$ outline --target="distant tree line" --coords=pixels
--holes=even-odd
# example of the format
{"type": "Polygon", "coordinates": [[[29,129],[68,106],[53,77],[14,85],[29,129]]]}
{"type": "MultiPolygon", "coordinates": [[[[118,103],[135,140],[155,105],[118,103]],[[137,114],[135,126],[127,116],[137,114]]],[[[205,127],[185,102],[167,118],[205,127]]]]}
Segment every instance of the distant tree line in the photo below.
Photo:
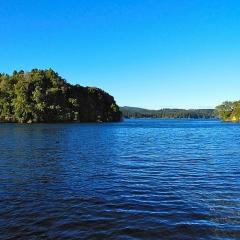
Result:
{"type": "Polygon", "coordinates": [[[44,122],[100,122],[119,121],[121,118],[121,113],[113,97],[107,93],[100,89],[91,87],[83,87],[79,85],[72,85],[68,83],[52,69],[44,70],[34,69],[30,72],[18,71],[14,71],[12,75],[1,73],[0,76],[0,121],[5,122],[17,122],[21,123],[44,122]]]}
{"type": "Polygon", "coordinates": [[[129,107],[121,107],[120,110],[122,111],[123,117],[128,118],[184,118],[201,119],[205,119],[216,118],[215,114],[214,109],[194,109],[190,110],[180,109],[169,109],[151,110],[139,108],[129,107]]]}
{"type": "Polygon", "coordinates": [[[217,106],[215,111],[216,111],[217,116],[224,121],[240,121],[240,101],[226,101],[221,104],[222,105],[217,106]]]}

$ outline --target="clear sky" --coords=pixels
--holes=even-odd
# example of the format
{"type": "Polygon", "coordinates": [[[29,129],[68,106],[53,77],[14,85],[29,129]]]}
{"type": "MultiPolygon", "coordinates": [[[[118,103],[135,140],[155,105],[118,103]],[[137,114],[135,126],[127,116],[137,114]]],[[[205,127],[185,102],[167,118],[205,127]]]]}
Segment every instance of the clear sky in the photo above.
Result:
{"type": "Polygon", "coordinates": [[[104,89],[114,96],[119,105],[143,107],[154,109],[165,107],[192,108],[206,107],[213,107],[225,100],[235,100],[240,99],[240,0],[234,0],[37,0],[0,0],[0,71],[10,73],[14,70],[29,70],[33,68],[52,68],[71,83],[78,83],[85,86],[97,86],[104,89]]]}

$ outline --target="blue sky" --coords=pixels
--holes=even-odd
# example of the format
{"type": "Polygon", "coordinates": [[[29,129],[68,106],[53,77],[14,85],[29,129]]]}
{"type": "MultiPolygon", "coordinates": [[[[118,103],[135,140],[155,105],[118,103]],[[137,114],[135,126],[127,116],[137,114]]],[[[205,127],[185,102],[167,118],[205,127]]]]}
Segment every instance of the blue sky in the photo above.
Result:
{"type": "Polygon", "coordinates": [[[38,68],[52,68],[71,83],[78,83],[85,86],[97,86],[104,89],[114,96],[119,105],[135,106],[156,109],[164,107],[193,108],[206,107],[213,107],[225,100],[236,100],[240,98],[240,1],[235,0],[74,0],[9,0],[0,2],[0,54],[0,71],[10,73],[14,70],[38,68]]]}

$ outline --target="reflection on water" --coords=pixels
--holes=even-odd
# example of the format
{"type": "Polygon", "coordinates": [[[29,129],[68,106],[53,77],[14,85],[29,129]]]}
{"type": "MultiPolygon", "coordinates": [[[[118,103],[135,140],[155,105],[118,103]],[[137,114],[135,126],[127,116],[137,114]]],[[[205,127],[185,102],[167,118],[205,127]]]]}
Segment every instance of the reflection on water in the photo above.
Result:
{"type": "Polygon", "coordinates": [[[46,124],[26,125],[0,124],[0,228],[0,239],[157,239],[240,239],[240,124],[226,124],[216,121],[176,120],[128,120],[122,123],[106,124],[46,124]]]}

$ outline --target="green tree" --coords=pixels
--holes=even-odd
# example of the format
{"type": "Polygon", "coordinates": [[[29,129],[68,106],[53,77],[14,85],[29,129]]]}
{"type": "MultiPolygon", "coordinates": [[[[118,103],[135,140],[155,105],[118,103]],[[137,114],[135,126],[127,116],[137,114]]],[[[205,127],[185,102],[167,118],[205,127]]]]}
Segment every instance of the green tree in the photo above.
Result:
{"type": "Polygon", "coordinates": [[[12,75],[0,73],[0,120],[8,122],[32,123],[33,122],[62,122],[77,121],[81,122],[114,121],[119,121],[121,118],[121,113],[113,97],[100,89],[96,88],[83,87],[79,85],[71,85],[64,79],[51,69],[45,70],[34,69],[30,72],[18,71],[20,72],[14,71],[12,75]]]}

